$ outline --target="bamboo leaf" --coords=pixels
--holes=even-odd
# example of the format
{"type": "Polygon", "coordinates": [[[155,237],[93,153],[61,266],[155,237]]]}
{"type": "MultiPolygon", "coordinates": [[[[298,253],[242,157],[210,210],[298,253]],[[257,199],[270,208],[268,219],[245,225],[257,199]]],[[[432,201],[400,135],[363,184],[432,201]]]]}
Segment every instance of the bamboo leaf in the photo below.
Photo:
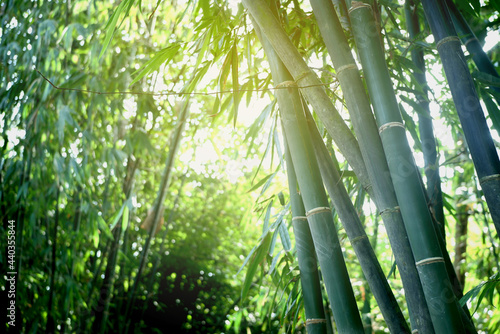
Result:
{"type": "Polygon", "coordinates": [[[278,228],[280,237],[284,250],[288,252],[290,251],[292,247],[291,244],[290,236],[287,228],[283,221],[279,226],[278,228]]]}
{"type": "MultiPolygon", "coordinates": [[[[478,285],[473,288],[464,295],[460,300],[460,305],[463,307],[468,301],[473,299],[477,297],[477,304],[472,314],[476,312],[483,298],[489,294],[492,294],[499,285],[500,287],[500,273],[495,274],[497,275],[492,276],[489,280],[478,285]]],[[[491,297],[490,300],[491,302],[491,297]]]]}
{"type": "Polygon", "coordinates": [[[122,218],[122,235],[126,229],[127,229],[129,221],[129,207],[126,205],[124,205],[124,208],[122,218]]]}
{"type": "Polygon", "coordinates": [[[487,73],[476,71],[475,71],[470,74],[476,79],[476,80],[486,85],[500,88],[500,78],[499,78],[487,73]]]}
{"type": "Polygon", "coordinates": [[[220,91],[224,91],[228,76],[231,68],[232,56],[232,51],[230,51],[226,56],[223,63],[221,71],[219,75],[219,89],[220,91]]]}
{"type": "Polygon", "coordinates": [[[108,238],[111,240],[113,240],[113,236],[109,227],[101,216],[98,215],[97,218],[99,230],[108,238]]]}
{"type": "Polygon", "coordinates": [[[257,249],[253,257],[246,274],[245,280],[243,284],[241,295],[242,301],[246,298],[252,283],[253,278],[256,272],[259,265],[264,259],[266,255],[269,248],[269,245],[271,241],[271,236],[269,232],[263,239],[261,243],[257,249]]]}
{"type": "Polygon", "coordinates": [[[263,236],[268,233],[269,227],[269,223],[271,211],[272,209],[273,201],[272,199],[268,205],[265,216],[264,220],[263,231],[263,236]]]}
{"type": "Polygon", "coordinates": [[[110,230],[113,230],[118,222],[119,220],[122,216],[126,203],[125,201],[119,211],[116,212],[114,216],[112,216],[111,221],[112,222],[110,226],[110,230]]]}
{"type": "Polygon", "coordinates": [[[269,248],[269,255],[270,253],[271,257],[274,252],[275,247],[277,238],[279,233],[278,234],[278,230],[274,230],[271,241],[269,248]]]}
{"type": "Polygon", "coordinates": [[[488,112],[488,114],[493,124],[494,129],[500,134],[500,110],[486,90],[482,89],[480,89],[480,94],[488,112]]]}
{"type": "Polygon", "coordinates": [[[280,259],[282,252],[281,250],[277,255],[272,258],[272,260],[269,271],[269,274],[271,274],[274,272],[274,268],[275,269],[279,259],[280,259]]]}
{"type": "Polygon", "coordinates": [[[266,176],[262,179],[256,184],[247,191],[247,193],[249,193],[257,189],[265,183],[277,173],[272,173],[266,176]]]}
{"type": "Polygon", "coordinates": [[[122,13],[124,13],[124,16],[120,25],[124,22],[123,21],[128,15],[133,4],[134,4],[135,0],[123,0],[119,5],[108,21],[105,28],[106,30],[105,34],[105,38],[102,49],[99,55],[99,60],[106,50],[109,45],[112,38],[117,27],[118,20],[122,13]]]}
{"type": "Polygon", "coordinates": [[[153,72],[158,70],[163,64],[167,64],[171,61],[174,56],[178,54],[180,48],[180,44],[175,44],[159,51],[147,62],[139,69],[133,73],[133,75],[138,74],[132,81],[130,85],[132,85],[137,82],[143,77],[153,72]]]}
{"type": "Polygon", "coordinates": [[[233,46],[231,53],[232,53],[232,59],[231,63],[232,67],[232,79],[233,91],[233,95],[234,103],[233,101],[234,113],[234,119],[233,126],[236,127],[236,123],[238,114],[238,108],[240,100],[239,84],[238,71],[238,63],[237,42],[237,38],[235,38],[233,46]]]}
{"type": "Polygon", "coordinates": [[[401,114],[404,121],[405,128],[409,131],[414,141],[416,147],[421,151],[422,151],[421,143],[418,135],[416,129],[416,125],[411,116],[408,114],[400,103],[399,105],[400,111],[401,109],[401,114]]]}
{"type": "Polygon", "coordinates": [[[282,191],[281,191],[277,194],[279,195],[277,195],[281,205],[284,206],[285,204],[285,200],[284,195],[282,191]]]}

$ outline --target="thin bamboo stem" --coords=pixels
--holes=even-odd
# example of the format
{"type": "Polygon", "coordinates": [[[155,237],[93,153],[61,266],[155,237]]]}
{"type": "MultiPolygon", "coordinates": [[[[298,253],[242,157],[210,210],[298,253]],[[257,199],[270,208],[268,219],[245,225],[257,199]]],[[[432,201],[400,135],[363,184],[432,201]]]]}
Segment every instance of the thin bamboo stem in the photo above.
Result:
{"type": "MultiPolygon", "coordinates": [[[[436,141],[434,136],[432,120],[430,113],[428,95],[428,86],[426,81],[424,55],[423,48],[416,44],[414,44],[411,50],[411,58],[417,69],[413,74],[422,89],[422,94],[416,94],[417,101],[421,108],[420,112],[418,113],[420,138],[424,157],[424,166],[426,178],[427,192],[434,215],[439,225],[442,234],[445,235],[445,223],[441,185],[441,179],[439,173],[439,162],[437,158],[436,141]]],[[[415,0],[407,0],[405,4],[405,10],[408,30],[410,38],[413,40],[417,39],[420,32],[420,27],[416,4],[415,0]]]]}
{"type": "Polygon", "coordinates": [[[327,324],[330,320],[325,317],[317,260],[315,253],[314,245],[307,219],[304,205],[298,188],[297,179],[288,145],[285,139],[285,153],[286,165],[292,212],[292,224],[295,237],[297,255],[300,273],[303,299],[306,318],[306,326],[308,334],[327,333],[327,324]]]}

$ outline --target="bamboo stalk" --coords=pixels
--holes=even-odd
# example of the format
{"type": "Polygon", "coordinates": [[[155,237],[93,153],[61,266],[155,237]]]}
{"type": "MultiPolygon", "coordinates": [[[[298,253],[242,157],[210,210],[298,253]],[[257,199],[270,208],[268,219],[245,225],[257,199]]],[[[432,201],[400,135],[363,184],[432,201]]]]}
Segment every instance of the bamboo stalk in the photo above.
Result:
{"type": "Polygon", "coordinates": [[[307,65],[295,46],[293,45],[266,3],[262,0],[243,0],[243,4],[248,10],[257,24],[272,46],[290,73],[301,88],[301,92],[313,107],[315,111],[319,116],[325,127],[334,140],[339,149],[353,169],[364,188],[371,196],[373,194],[363,159],[357,141],[334,106],[330,99],[326,93],[322,83],[317,76],[307,65]]]}
{"type": "MultiPolygon", "coordinates": [[[[430,113],[428,95],[428,88],[426,80],[425,71],[424,53],[422,48],[415,43],[411,50],[411,58],[418,70],[413,73],[422,90],[422,94],[416,94],[417,102],[421,108],[421,112],[418,113],[420,138],[424,157],[424,166],[426,178],[427,193],[430,199],[430,204],[433,210],[433,213],[439,225],[442,234],[445,235],[445,223],[441,185],[441,179],[439,173],[439,163],[437,157],[436,143],[433,130],[432,119],[430,113]]],[[[405,10],[408,30],[410,38],[414,40],[419,37],[420,29],[419,18],[416,10],[417,6],[415,0],[407,0],[405,4],[405,10]]]]}
{"type": "Polygon", "coordinates": [[[399,208],[379,134],[376,125],[359,71],[350,51],[348,43],[331,2],[327,0],[311,0],[311,4],[324,40],[336,71],[353,125],[354,129],[359,141],[361,150],[373,188],[375,198],[372,197],[383,219],[401,276],[406,294],[412,328],[422,333],[430,333],[434,332],[415,262],[399,208]]]}
{"type": "Polygon", "coordinates": [[[278,83],[276,87],[286,87],[286,89],[277,89],[276,94],[280,108],[280,113],[286,139],[289,147],[294,168],[301,193],[317,257],[320,264],[328,296],[337,328],[342,333],[363,333],[363,327],[351,284],[349,278],[338,237],[330,210],[328,201],[307,129],[299,124],[306,125],[302,105],[302,101],[299,95],[297,86],[287,74],[286,70],[277,57],[273,55],[273,48],[262,33],[262,42],[271,67],[274,81],[278,83]]]}
{"type": "Polygon", "coordinates": [[[315,253],[314,245],[309,226],[307,220],[304,205],[298,189],[297,179],[288,145],[285,139],[285,153],[286,165],[292,212],[292,224],[295,237],[297,255],[300,273],[303,299],[306,318],[306,329],[309,334],[323,333],[327,334],[327,324],[330,320],[325,317],[317,260],[315,253]]]}
{"type": "Polygon", "coordinates": [[[410,331],[403,315],[389,285],[354,207],[343,184],[339,173],[331,158],[311,115],[306,108],[306,116],[307,124],[317,158],[320,171],[331,199],[359,261],[364,274],[372,292],[386,321],[387,326],[391,333],[409,333],[410,331]]]}
{"type": "Polygon", "coordinates": [[[443,0],[432,1],[428,0],[422,0],[423,8],[435,39],[438,50],[462,127],[476,171],[498,235],[500,235],[500,160],[482,109],[462,50],[460,41],[455,32],[450,15],[443,0]]]}
{"type": "MultiPolygon", "coordinates": [[[[289,117],[293,119],[293,123],[287,126],[285,119],[283,122],[288,143],[295,139],[288,139],[291,129],[299,130],[305,141],[310,141],[308,125],[316,132],[312,144],[318,158],[318,149],[322,153],[319,166],[322,177],[327,183],[327,187],[337,211],[360,262],[363,271],[372,290],[391,332],[400,333],[406,333],[410,332],[403,315],[391,290],[355,210],[351,202],[339,175],[331,159],[311,116],[307,122],[304,116],[305,104],[298,104],[302,99],[296,89],[277,93],[282,118],[289,117]],[[295,111],[295,117],[289,115],[295,111]],[[298,101],[290,104],[289,101],[298,101]]],[[[260,36],[271,68],[274,80],[280,82],[277,84],[293,84],[292,78],[264,36],[260,36]]],[[[292,150],[292,159],[295,152],[292,150]]],[[[297,133],[293,130],[292,135],[297,133]]],[[[307,163],[311,164],[310,158],[307,163]]]]}
{"type": "Polygon", "coordinates": [[[420,184],[419,173],[416,167],[410,147],[407,141],[406,134],[381,45],[374,31],[375,23],[370,5],[353,1],[350,10],[351,21],[354,35],[364,72],[369,92],[377,119],[379,130],[396,194],[413,252],[434,327],[436,333],[461,333],[465,332],[460,316],[458,303],[453,293],[447,274],[442,253],[438,245],[438,241],[423,190],[420,184]]]}

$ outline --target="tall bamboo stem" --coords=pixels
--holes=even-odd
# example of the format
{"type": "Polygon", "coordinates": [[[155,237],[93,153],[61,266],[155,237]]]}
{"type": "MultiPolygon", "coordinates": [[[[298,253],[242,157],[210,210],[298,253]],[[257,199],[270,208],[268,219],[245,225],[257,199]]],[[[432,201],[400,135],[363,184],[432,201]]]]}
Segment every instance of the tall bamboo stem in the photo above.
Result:
{"type": "Polygon", "coordinates": [[[375,196],[374,200],[383,219],[401,276],[406,293],[412,327],[422,333],[434,333],[430,317],[408,238],[404,225],[392,183],[387,163],[378,131],[358,68],[354,60],[346,38],[331,2],[327,0],[310,0],[313,10],[339,80],[355,132],[358,138],[362,155],[364,159],[375,196]]]}
{"type": "Polygon", "coordinates": [[[461,333],[465,332],[460,316],[458,303],[453,293],[447,274],[442,253],[438,245],[438,239],[433,227],[433,223],[420,182],[418,169],[416,167],[410,147],[407,141],[405,130],[385,60],[383,49],[377,36],[376,25],[370,5],[353,1],[350,11],[351,22],[356,43],[360,56],[369,92],[379,126],[379,130],[396,194],[413,252],[434,327],[436,333],[461,333]]]}
{"type": "MultiPolygon", "coordinates": [[[[424,157],[424,164],[426,179],[427,192],[431,202],[430,202],[435,218],[439,225],[442,234],[445,235],[445,223],[441,185],[441,179],[439,173],[439,162],[437,158],[436,141],[434,135],[432,120],[430,113],[428,95],[428,88],[426,80],[425,71],[424,53],[422,48],[418,44],[414,44],[411,50],[411,58],[417,69],[413,74],[422,90],[422,94],[416,94],[417,101],[421,108],[420,112],[418,113],[420,138],[424,157]]],[[[420,26],[417,10],[417,3],[413,0],[407,0],[405,4],[405,10],[408,30],[410,38],[413,40],[417,39],[420,32],[420,26]]]]}
{"type": "Polygon", "coordinates": [[[317,255],[321,268],[328,296],[338,330],[342,333],[363,333],[363,327],[346,267],[338,237],[330,210],[327,197],[325,192],[311,141],[308,132],[301,99],[298,93],[297,85],[293,82],[280,61],[273,54],[273,47],[268,43],[262,33],[262,43],[271,65],[273,77],[277,87],[285,88],[276,90],[276,94],[280,108],[280,113],[285,135],[290,151],[295,172],[298,176],[297,180],[302,194],[306,215],[317,255]]]}
{"type": "Polygon", "coordinates": [[[300,273],[302,292],[306,317],[306,326],[308,334],[327,333],[327,324],[330,320],[325,317],[317,260],[315,253],[314,245],[309,226],[307,220],[304,205],[298,187],[297,180],[290,152],[285,139],[285,153],[286,165],[292,212],[292,224],[295,237],[297,255],[300,273]]]}
{"type": "Polygon", "coordinates": [[[482,109],[462,50],[460,41],[455,32],[452,21],[444,0],[422,0],[423,8],[432,31],[443,66],[462,127],[476,171],[498,235],[500,235],[500,160],[482,109]]]}
{"type": "Polygon", "coordinates": [[[338,147],[353,169],[364,188],[371,196],[373,194],[363,159],[361,155],[360,149],[357,141],[334,106],[331,100],[326,93],[323,84],[312,70],[307,65],[295,46],[291,42],[267,4],[262,0],[243,0],[243,5],[246,7],[261,30],[262,34],[266,36],[275,51],[301,89],[302,93],[318,115],[338,147]]]}

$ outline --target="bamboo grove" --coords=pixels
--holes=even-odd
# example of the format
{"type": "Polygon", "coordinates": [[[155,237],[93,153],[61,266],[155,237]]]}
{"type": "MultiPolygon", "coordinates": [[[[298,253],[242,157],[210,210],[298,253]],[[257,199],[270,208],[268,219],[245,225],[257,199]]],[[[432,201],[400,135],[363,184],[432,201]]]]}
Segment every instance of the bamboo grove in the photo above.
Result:
{"type": "Polygon", "coordinates": [[[2,2],[0,103],[2,132],[0,175],[3,286],[8,287],[7,272],[15,273],[17,326],[6,324],[8,332],[143,333],[163,332],[230,333],[492,333],[500,329],[499,295],[500,177],[500,34],[495,47],[484,52],[482,44],[500,28],[500,6],[496,1],[430,0],[302,0],[210,0],[144,1],[124,0],[113,3],[77,1],[2,2]],[[9,262],[6,240],[15,233],[15,261],[9,262]],[[16,222],[15,232],[8,232],[11,220],[16,222]],[[268,104],[255,111],[259,100],[268,104]]]}

